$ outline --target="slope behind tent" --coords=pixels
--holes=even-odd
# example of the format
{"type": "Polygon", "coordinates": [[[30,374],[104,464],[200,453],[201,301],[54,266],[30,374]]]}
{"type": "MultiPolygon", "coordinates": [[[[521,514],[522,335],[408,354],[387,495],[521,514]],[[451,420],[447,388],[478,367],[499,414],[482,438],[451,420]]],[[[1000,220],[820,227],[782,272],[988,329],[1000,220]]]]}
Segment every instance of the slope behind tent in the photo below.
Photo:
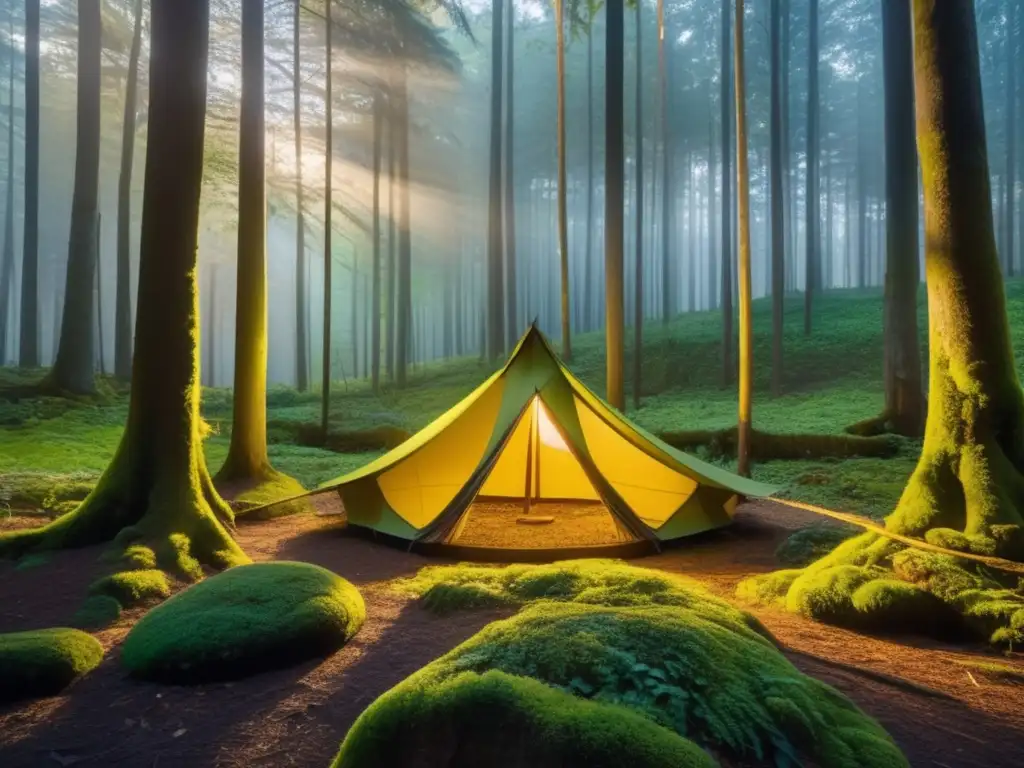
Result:
{"type": "Polygon", "coordinates": [[[764,498],[775,491],[676,450],[623,417],[583,385],[562,365],[538,329],[532,325],[520,340],[506,364],[457,405],[401,445],[358,470],[324,484],[320,490],[335,489],[341,496],[349,523],[413,542],[453,544],[477,543],[482,527],[524,526],[495,546],[533,548],[531,537],[547,548],[594,546],[646,541],[652,544],[713,529],[730,523],[739,495],[764,498]],[[588,541],[579,528],[585,519],[597,538],[588,541]],[[554,523],[540,534],[541,526],[524,525],[536,522],[554,523]]]}

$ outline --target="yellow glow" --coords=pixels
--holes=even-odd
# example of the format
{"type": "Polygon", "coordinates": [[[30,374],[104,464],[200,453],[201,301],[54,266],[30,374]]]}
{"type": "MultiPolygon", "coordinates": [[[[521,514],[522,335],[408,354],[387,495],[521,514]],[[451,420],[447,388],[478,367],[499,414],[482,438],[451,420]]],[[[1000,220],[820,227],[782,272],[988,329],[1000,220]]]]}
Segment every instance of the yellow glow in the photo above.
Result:
{"type": "Polygon", "coordinates": [[[550,417],[546,408],[536,395],[534,399],[535,405],[535,418],[537,422],[540,440],[545,445],[558,450],[565,451],[569,450],[568,446],[563,439],[560,433],[550,417]]]}

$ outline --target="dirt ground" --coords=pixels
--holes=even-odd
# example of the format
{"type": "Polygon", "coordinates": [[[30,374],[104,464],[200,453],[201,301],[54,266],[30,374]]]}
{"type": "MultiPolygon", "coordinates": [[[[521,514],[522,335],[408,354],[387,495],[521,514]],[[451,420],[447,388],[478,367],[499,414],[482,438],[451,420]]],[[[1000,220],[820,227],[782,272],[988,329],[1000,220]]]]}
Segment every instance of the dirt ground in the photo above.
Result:
{"type": "MultiPolygon", "coordinates": [[[[350,645],[329,659],[228,684],[191,687],[168,687],[129,680],[118,667],[119,644],[137,613],[98,635],[110,652],[99,668],[60,697],[0,710],[0,766],[126,766],[144,768],[223,766],[327,766],[353,720],[381,693],[506,612],[469,612],[438,619],[388,590],[386,582],[436,560],[344,533],[338,519],[304,516],[242,526],[237,533],[241,544],[255,560],[277,559],[313,562],[333,570],[359,586],[366,600],[369,619],[350,645]]],[[[862,636],[779,612],[754,611],[779,640],[794,665],[843,691],[888,729],[916,768],[1011,768],[1024,766],[1024,686],[999,684],[969,673],[958,661],[996,660],[1024,668],[1024,656],[994,659],[984,648],[953,647],[914,639],[881,639],[862,636]]],[[[772,552],[789,531],[818,518],[766,502],[742,507],[732,528],[686,541],[682,546],[639,560],[635,564],[687,574],[728,599],[740,578],[776,567],[772,552]]],[[[97,562],[99,548],[62,553],[36,568],[18,570],[9,563],[0,564],[0,633],[65,624],[78,606],[90,581],[106,567],[97,562]]]]}
{"type": "Polygon", "coordinates": [[[493,501],[476,501],[468,510],[461,530],[452,543],[464,546],[495,547],[514,549],[535,549],[613,545],[631,540],[630,535],[618,526],[608,509],[602,504],[563,503],[546,501],[534,502],[528,516],[538,519],[551,519],[545,524],[529,524],[522,522],[524,515],[523,504],[493,501]]]}

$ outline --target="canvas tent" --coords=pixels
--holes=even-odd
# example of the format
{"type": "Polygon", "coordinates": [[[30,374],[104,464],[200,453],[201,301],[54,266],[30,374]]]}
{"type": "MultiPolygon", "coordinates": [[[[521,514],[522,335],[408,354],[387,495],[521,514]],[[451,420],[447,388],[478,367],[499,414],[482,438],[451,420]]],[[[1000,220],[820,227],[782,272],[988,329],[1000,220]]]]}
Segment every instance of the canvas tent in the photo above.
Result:
{"type": "Polygon", "coordinates": [[[660,543],[727,525],[731,520],[739,496],[766,497],[774,490],[678,451],[623,417],[588,389],[561,363],[538,328],[530,326],[503,367],[450,410],[396,448],[360,469],[322,485],[319,490],[336,490],[342,499],[348,523],[413,543],[465,545],[475,526],[522,526],[519,542],[532,535],[532,522],[553,523],[543,534],[549,548],[571,548],[637,543],[657,548],[660,543]],[[598,539],[581,538],[572,521],[587,518],[598,539]],[[543,514],[546,505],[571,512],[554,518],[543,514]],[[510,504],[516,516],[508,518],[510,504]]]}

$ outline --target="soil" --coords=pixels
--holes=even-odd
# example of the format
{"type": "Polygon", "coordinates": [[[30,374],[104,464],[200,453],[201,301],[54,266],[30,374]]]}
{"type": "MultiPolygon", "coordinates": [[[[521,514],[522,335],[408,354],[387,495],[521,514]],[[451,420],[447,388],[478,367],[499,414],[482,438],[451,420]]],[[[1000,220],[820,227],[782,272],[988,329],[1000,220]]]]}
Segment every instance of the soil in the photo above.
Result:
{"type": "MultiPolygon", "coordinates": [[[[256,560],[280,559],[313,562],[334,570],[360,587],[367,604],[368,620],[353,642],[328,659],[227,684],[187,687],[161,686],[129,680],[118,666],[119,644],[139,612],[129,613],[118,625],[97,635],[109,652],[100,667],[59,697],[0,709],[0,766],[119,766],[200,768],[204,766],[327,766],[352,722],[378,695],[509,611],[466,612],[438,618],[388,589],[388,583],[436,560],[346,533],[340,518],[307,515],[239,526],[239,543],[256,560]]],[[[844,692],[888,729],[916,768],[1010,768],[1024,765],[1024,686],[1001,683],[969,670],[962,662],[997,661],[1024,670],[1024,655],[997,658],[984,647],[953,646],[910,638],[874,638],[815,623],[790,614],[759,609],[754,612],[775,635],[794,665],[844,692]]],[[[767,502],[742,506],[732,528],[690,539],[664,553],[636,560],[636,564],[686,574],[728,599],[741,577],[777,568],[772,552],[790,531],[820,519],[767,502]]],[[[109,567],[96,562],[102,547],[58,553],[48,563],[18,571],[12,563],[0,563],[0,633],[65,624],[79,605],[90,581],[109,567]]]]}
{"type": "Polygon", "coordinates": [[[522,503],[493,501],[477,501],[471,505],[466,514],[462,529],[452,543],[463,546],[493,547],[513,549],[541,549],[565,547],[607,546],[631,541],[632,537],[618,526],[608,509],[602,504],[542,501],[532,503],[529,514],[525,516],[522,503]],[[542,524],[530,524],[522,522],[524,517],[539,518],[551,518],[550,522],[542,524]]]}

